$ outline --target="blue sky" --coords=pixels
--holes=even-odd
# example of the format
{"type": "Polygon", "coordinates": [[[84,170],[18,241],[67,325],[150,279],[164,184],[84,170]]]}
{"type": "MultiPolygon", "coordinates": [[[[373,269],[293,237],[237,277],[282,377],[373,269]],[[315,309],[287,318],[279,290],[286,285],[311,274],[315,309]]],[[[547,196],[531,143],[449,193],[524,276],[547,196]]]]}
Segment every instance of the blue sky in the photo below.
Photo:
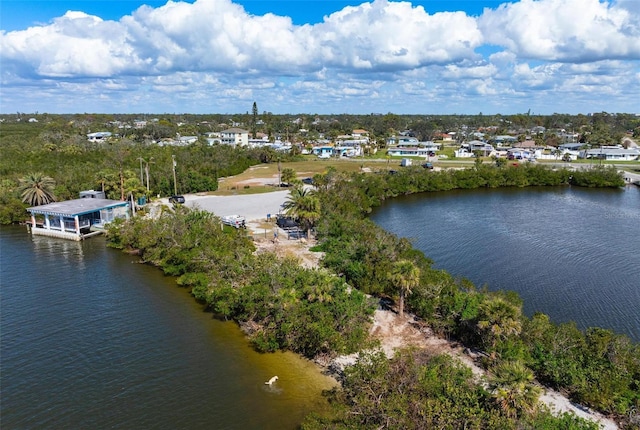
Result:
{"type": "MultiPolygon", "coordinates": [[[[2,13],[0,17],[1,29],[6,30],[20,30],[31,26],[49,22],[53,17],[62,16],[69,10],[83,11],[89,14],[96,15],[104,19],[117,20],[123,16],[130,14],[142,5],[157,7],[165,5],[168,1],[150,0],[146,1],[132,0],[90,0],[70,1],[48,0],[3,0],[0,7],[2,13]]],[[[256,0],[243,0],[234,2],[242,5],[247,12],[253,15],[262,15],[269,13],[291,17],[294,23],[298,25],[321,22],[325,16],[342,9],[346,6],[355,6],[364,2],[356,0],[347,1],[341,0],[292,0],[278,1],[256,0]]],[[[427,11],[431,13],[445,11],[463,11],[471,15],[480,15],[485,7],[496,7],[505,2],[492,0],[475,0],[469,1],[439,0],[435,1],[424,0],[411,3],[424,6],[427,11]]],[[[194,3],[190,0],[186,3],[194,3]]]]}
{"type": "Polygon", "coordinates": [[[533,112],[538,113],[640,112],[640,0],[523,0],[507,2],[487,0],[465,1],[336,1],[190,0],[185,2],[94,0],[90,1],[2,0],[0,9],[0,112],[101,113],[246,113],[256,101],[260,110],[276,113],[395,113],[428,114],[533,112]]]}

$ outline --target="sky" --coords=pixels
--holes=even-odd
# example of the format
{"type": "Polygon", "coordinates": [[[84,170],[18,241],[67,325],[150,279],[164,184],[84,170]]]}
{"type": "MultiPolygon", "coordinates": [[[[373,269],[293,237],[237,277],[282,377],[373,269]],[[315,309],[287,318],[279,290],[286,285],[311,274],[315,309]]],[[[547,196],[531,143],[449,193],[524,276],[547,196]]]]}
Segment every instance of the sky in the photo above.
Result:
{"type": "Polygon", "coordinates": [[[0,113],[249,113],[255,101],[260,113],[289,114],[512,114],[529,112],[533,114],[611,112],[640,113],[640,0],[471,0],[362,1],[346,0],[194,0],[182,1],[130,0],[1,0],[0,5],[0,113]]]}

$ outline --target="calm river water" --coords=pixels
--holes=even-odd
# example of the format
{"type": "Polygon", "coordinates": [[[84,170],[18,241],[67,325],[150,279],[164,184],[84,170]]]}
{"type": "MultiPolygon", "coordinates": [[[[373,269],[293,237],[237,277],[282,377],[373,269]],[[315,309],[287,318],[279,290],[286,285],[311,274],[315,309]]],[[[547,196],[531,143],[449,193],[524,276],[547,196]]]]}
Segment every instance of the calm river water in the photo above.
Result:
{"type": "Polygon", "coordinates": [[[24,227],[0,228],[0,325],[1,422],[3,429],[64,429],[97,428],[132,429],[292,429],[310,412],[324,407],[321,390],[332,387],[333,381],[321,374],[314,365],[291,354],[258,354],[253,351],[235,324],[216,321],[169,277],[164,277],[159,269],[135,263],[136,258],[105,247],[104,238],[93,238],[80,243],[41,237],[31,237],[24,227]],[[272,388],[263,383],[275,374],[281,379],[272,388]]]}
{"type": "Polygon", "coordinates": [[[524,299],[524,310],[529,316],[538,311],[549,314],[555,322],[575,321],[580,328],[597,326],[611,329],[640,342],[640,187],[629,186],[622,190],[594,190],[568,187],[558,188],[474,190],[421,194],[391,200],[375,211],[371,218],[382,227],[400,236],[412,239],[413,245],[434,261],[434,267],[444,269],[455,276],[469,279],[479,286],[487,284],[490,290],[514,290],[524,299]]]}

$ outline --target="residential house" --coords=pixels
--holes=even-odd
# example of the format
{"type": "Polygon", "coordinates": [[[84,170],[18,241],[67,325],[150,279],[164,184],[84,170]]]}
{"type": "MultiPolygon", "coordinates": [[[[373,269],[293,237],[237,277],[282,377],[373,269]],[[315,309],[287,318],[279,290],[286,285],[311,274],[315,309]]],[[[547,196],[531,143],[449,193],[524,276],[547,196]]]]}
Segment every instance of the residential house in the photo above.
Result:
{"type": "Polygon", "coordinates": [[[112,133],[103,131],[104,132],[95,132],[87,134],[87,138],[89,142],[104,142],[108,140],[112,135],[112,133]]]}
{"type": "Polygon", "coordinates": [[[221,144],[221,134],[218,132],[209,132],[205,133],[206,139],[209,145],[220,144],[221,144]]]}
{"type": "Polygon", "coordinates": [[[247,146],[249,138],[249,131],[234,127],[229,129],[225,130],[220,133],[221,139],[220,137],[221,144],[224,144],[234,146],[247,146]]]}
{"type": "Polygon", "coordinates": [[[636,149],[626,149],[619,147],[602,147],[580,151],[579,158],[589,159],[610,160],[627,161],[638,160],[640,157],[640,150],[636,149]]]}
{"type": "Polygon", "coordinates": [[[436,136],[437,140],[440,140],[444,142],[450,142],[454,140],[453,136],[455,135],[455,132],[451,132],[449,133],[438,133],[436,136]]]}
{"type": "Polygon", "coordinates": [[[40,235],[78,241],[102,232],[105,225],[119,218],[127,219],[129,215],[129,202],[101,198],[105,194],[91,190],[80,193],[82,198],[27,208],[31,215],[30,230],[33,235],[40,235]],[[36,221],[36,216],[44,218],[41,224],[36,221]]]}
{"type": "Polygon", "coordinates": [[[312,152],[313,154],[318,156],[320,158],[329,158],[333,156],[334,152],[334,147],[330,145],[325,145],[321,146],[317,146],[313,147],[312,152]]]}
{"type": "Polygon", "coordinates": [[[197,136],[178,136],[176,140],[176,144],[179,146],[186,146],[193,143],[197,142],[198,138],[197,136]]]}
{"type": "Polygon", "coordinates": [[[500,136],[496,136],[491,140],[498,146],[510,146],[518,141],[517,137],[509,135],[498,135],[500,136]]]}
{"type": "Polygon", "coordinates": [[[473,157],[477,153],[481,156],[488,156],[495,152],[495,148],[491,145],[487,143],[477,140],[473,140],[466,143],[463,143],[459,149],[455,151],[455,157],[466,158],[473,157]]]}
{"type": "Polygon", "coordinates": [[[262,147],[271,145],[271,143],[268,136],[263,134],[262,137],[258,137],[254,139],[253,138],[249,138],[247,142],[247,145],[252,148],[257,147],[262,147]]]}
{"type": "Polygon", "coordinates": [[[386,139],[386,143],[388,147],[389,146],[407,144],[407,146],[417,146],[419,140],[415,137],[410,136],[401,134],[400,136],[393,136],[386,139]]]}

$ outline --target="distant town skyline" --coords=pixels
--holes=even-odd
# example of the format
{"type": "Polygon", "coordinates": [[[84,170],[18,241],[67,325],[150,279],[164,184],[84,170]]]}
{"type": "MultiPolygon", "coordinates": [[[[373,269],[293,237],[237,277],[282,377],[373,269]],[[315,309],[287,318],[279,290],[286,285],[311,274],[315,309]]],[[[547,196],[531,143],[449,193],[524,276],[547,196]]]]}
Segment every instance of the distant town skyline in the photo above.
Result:
{"type": "Polygon", "coordinates": [[[211,0],[169,1],[115,0],[74,1],[4,0],[0,4],[0,113],[28,112],[53,113],[240,113],[250,111],[255,100],[261,113],[356,114],[380,113],[413,114],[512,114],[529,112],[533,114],[611,112],[640,113],[640,0],[524,0],[509,2],[486,0],[463,1],[451,0],[402,2],[382,0],[367,2],[344,0],[211,0]]]}

